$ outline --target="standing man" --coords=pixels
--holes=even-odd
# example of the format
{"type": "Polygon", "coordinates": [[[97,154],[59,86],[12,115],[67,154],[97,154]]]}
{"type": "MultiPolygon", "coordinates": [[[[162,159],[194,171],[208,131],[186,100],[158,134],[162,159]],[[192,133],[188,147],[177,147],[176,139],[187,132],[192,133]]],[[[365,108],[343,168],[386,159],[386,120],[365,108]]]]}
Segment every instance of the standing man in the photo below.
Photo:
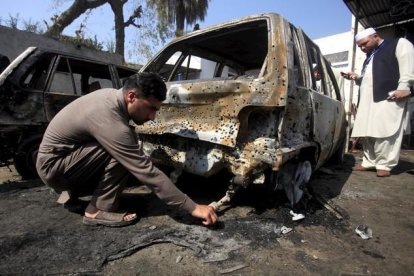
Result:
{"type": "Polygon", "coordinates": [[[362,164],[352,169],[356,171],[376,170],[378,177],[390,177],[390,172],[398,163],[403,134],[409,127],[409,119],[408,102],[414,82],[414,47],[408,40],[402,38],[391,40],[385,40],[371,27],[355,35],[356,44],[367,56],[360,76],[353,72],[343,73],[344,79],[355,80],[357,85],[360,85],[360,99],[351,137],[361,137],[364,154],[362,164]]]}
{"type": "Polygon", "coordinates": [[[44,183],[51,187],[60,195],[58,202],[69,205],[82,195],[86,193],[92,193],[92,198],[84,213],[83,223],[90,225],[121,226],[130,224],[138,218],[136,214],[118,212],[119,198],[130,173],[147,186],[161,199],[169,205],[176,206],[188,212],[193,216],[202,219],[205,225],[214,224],[217,220],[217,215],[211,206],[197,204],[177,188],[164,173],[154,166],[150,160],[142,154],[137,142],[136,134],[129,124],[130,119],[139,125],[154,119],[162,101],[166,99],[166,87],[159,75],[152,73],[142,73],[134,75],[127,79],[122,89],[102,89],[79,98],[62,109],[53,119],[48,126],[40,145],[36,167],[40,177],[44,183]]]}
{"type": "Polygon", "coordinates": [[[316,91],[324,93],[323,92],[321,88],[321,73],[320,66],[315,64],[313,68],[313,73],[315,81],[316,87],[316,91]]]}

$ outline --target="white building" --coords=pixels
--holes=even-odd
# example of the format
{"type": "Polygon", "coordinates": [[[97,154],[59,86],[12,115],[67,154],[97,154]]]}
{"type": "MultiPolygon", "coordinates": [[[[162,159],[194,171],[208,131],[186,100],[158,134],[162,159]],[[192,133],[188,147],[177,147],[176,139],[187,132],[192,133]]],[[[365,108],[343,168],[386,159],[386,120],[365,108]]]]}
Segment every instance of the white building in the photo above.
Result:
{"type": "MultiPolygon", "coordinates": [[[[345,99],[345,108],[347,111],[350,110],[350,105],[349,101],[350,97],[351,82],[343,79],[342,77],[339,77],[339,72],[341,71],[345,72],[352,71],[351,64],[352,57],[353,37],[353,31],[341,33],[313,40],[319,47],[322,53],[325,57],[331,64],[335,74],[337,74],[338,84],[343,92],[345,99]]],[[[353,104],[357,102],[357,96],[352,95],[353,101],[352,99],[353,104]]],[[[354,85],[353,91],[358,91],[358,87],[354,85]]]]}

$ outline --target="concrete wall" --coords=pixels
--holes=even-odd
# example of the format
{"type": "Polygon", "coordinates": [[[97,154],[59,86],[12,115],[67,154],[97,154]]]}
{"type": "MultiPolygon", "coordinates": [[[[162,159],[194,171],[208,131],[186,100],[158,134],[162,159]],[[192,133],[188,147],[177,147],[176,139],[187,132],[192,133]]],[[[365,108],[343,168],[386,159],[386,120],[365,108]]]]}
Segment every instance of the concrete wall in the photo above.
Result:
{"type": "Polygon", "coordinates": [[[62,42],[56,39],[33,33],[10,28],[0,25],[0,54],[7,56],[11,61],[15,58],[28,47],[33,46],[48,48],[71,53],[74,54],[81,54],[82,56],[100,60],[110,63],[117,64],[122,64],[123,60],[121,56],[117,54],[111,54],[106,52],[102,52],[86,48],[87,47],[62,42]]]}
{"type": "Polygon", "coordinates": [[[313,40],[319,47],[321,51],[324,55],[346,51],[348,51],[352,46],[353,41],[352,39],[352,35],[351,31],[347,31],[349,32],[340,33],[333,35],[313,40]]]}

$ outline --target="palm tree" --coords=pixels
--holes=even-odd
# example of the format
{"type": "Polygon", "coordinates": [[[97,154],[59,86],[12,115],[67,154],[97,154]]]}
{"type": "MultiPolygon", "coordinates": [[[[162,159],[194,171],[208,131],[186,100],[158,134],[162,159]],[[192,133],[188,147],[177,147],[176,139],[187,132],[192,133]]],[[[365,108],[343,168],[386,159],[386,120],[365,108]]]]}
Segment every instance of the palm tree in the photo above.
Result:
{"type": "Polygon", "coordinates": [[[199,20],[203,22],[207,13],[208,5],[210,0],[147,0],[149,5],[157,10],[161,24],[167,25],[168,24],[176,24],[176,36],[180,36],[184,33],[184,29],[185,23],[188,25],[195,23],[199,20]]]}

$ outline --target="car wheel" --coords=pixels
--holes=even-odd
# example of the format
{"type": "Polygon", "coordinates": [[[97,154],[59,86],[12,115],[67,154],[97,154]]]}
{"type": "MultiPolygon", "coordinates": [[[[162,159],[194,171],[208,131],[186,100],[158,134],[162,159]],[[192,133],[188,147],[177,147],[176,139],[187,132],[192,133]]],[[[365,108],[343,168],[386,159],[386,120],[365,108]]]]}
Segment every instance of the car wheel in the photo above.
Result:
{"type": "Polygon", "coordinates": [[[23,179],[33,179],[38,178],[36,167],[36,162],[38,151],[39,146],[42,138],[41,136],[33,136],[27,139],[26,139],[19,145],[17,153],[14,157],[14,165],[17,172],[21,175],[23,179]]]}
{"type": "Polygon", "coordinates": [[[312,169],[311,164],[308,160],[301,161],[295,160],[290,160],[284,164],[279,172],[278,177],[278,181],[283,187],[292,207],[298,203],[302,198],[304,194],[305,186],[308,182],[310,178],[312,173],[312,169]]]}

